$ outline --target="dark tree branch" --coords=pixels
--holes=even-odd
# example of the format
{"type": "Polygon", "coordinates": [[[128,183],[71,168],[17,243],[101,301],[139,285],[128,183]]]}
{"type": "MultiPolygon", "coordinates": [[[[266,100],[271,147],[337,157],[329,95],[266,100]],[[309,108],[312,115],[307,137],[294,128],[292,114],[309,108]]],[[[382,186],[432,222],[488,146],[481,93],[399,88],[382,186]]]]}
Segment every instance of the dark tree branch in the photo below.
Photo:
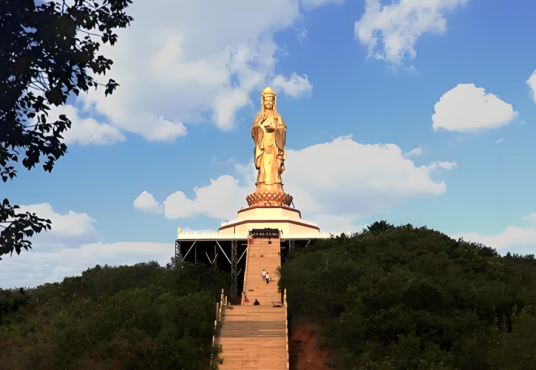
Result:
{"type": "MultiPolygon", "coordinates": [[[[16,177],[15,163],[20,163],[29,170],[42,163],[44,171],[52,171],[56,161],[66,153],[67,147],[63,139],[64,133],[71,128],[71,122],[66,116],[48,117],[50,105],[63,105],[71,93],[88,92],[90,87],[103,86],[105,95],[111,94],[119,84],[112,80],[105,84],[96,82],[90,74],[104,74],[111,69],[112,61],[97,53],[102,43],[110,42],[111,46],[118,40],[113,30],[128,27],[132,19],[124,10],[131,4],[132,0],[105,0],[100,7],[84,0],[73,0],[74,4],[46,2],[36,7],[34,0],[3,0],[0,9],[0,87],[0,176],[4,182],[16,177]],[[95,41],[90,36],[78,37],[81,33],[101,38],[95,41]],[[98,29],[102,35],[84,31],[98,29]],[[40,94],[34,94],[30,89],[39,90],[40,94]]],[[[6,198],[0,208],[0,222],[5,224],[0,233],[0,255],[31,248],[30,238],[37,233],[50,228],[50,221],[41,219],[28,213],[20,214],[16,212],[17,206],[11,206],[6,198]]]]}

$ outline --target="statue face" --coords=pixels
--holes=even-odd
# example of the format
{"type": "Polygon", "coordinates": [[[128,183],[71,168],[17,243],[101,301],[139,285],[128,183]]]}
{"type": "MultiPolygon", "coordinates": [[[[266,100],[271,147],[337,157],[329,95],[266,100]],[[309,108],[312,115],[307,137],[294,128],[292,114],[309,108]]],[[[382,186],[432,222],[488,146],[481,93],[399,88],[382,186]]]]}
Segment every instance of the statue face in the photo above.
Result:
{"type": "Polygon", "coordinates": [[[274,97],[269,95],[265,96],[264,97],[264,108],[268,110],[272,110],[273,108],[274,101],[274,97]]]}

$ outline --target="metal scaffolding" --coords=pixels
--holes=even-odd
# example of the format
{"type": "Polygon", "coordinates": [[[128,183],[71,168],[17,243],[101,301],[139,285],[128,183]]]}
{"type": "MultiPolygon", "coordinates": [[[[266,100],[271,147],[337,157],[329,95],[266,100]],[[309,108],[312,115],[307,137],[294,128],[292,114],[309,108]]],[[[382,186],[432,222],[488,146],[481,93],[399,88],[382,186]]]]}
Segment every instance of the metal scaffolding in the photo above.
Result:
{"type": "Polygon", "coordinates": [[[182,257],[180,247],[181,249],[181,242],[178,240],[176,240],[175,243],[175,265],[176,267],[182,264],[182,257]]]}
{"type": "MultiPolygon", "coordinates": [[[[245,271],[245,267],[247,250],[247,239],[235,239],[227,240],[218,238],[210,239],[193,239],[177,239],[175,242],[175,265],[177,268],[185,262],[196,263],[201,263],[213,267],[217,267],[225,271],[230,272],[231,284],[231,298],[236,298],[242,286],[243,279],[240,275],[245,271]]],[[[285,261],[287,256],[291,253],[295,252],[297,248],[307,247],[312,239],[283,239],[281,243],[281,252],[282,260],[285,261]]],[[[264,229],[261,231],[255,229],[255,234],[260,237],[269,238],[277,237],[279,230],[264,229]]]]}

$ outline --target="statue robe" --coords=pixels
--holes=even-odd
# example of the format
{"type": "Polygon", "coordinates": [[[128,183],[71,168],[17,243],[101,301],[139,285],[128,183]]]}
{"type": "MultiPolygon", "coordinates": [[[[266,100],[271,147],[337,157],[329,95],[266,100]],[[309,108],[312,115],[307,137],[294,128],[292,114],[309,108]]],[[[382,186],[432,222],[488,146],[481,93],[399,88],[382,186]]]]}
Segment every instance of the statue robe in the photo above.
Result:
{"type": "Polygon", "coordinates": [[[281,174],[284,170],[284,165],[283,163],[286,158],[285,150],[286,132],[286,127],[281,117],[278,113],[265,113],[263,118],[260,112],[255,119],[252,128],[251,133],[255,143],[254,157],[255,161],[255,165],[258,170],[257,186],[262,183],[266,185],[282,184],[281,174]]]}

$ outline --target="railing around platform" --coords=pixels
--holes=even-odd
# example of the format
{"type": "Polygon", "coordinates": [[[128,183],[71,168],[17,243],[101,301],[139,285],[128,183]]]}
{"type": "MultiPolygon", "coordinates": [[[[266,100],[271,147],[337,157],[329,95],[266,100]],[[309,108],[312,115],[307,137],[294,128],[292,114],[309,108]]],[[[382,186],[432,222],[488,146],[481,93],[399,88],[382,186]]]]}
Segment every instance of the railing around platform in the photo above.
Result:
{"type": "Polygon", "coordinates": [[[183,235],[217,235],[220,234],[216,231],[182,231],[178,234],[183,235]]]}
{"type": "Polygon", "coordinates": [[[218,355],[214,359],[214,353],[216,350],[215,346],[217,333],[219,328],[218,323],[222,321],[222,315],[224,317],[227,304],[227,298],[224,294],[224,288],[222,290],[220,298],[220,302],[216,303],[216,312],[214,324],[214,330],[215,332],[212,339],[212,347],[213,349],[211,355],[210,362],[210,366],[212,366],[214,361],[218,358],[219,354],[219,348],[218,351],[218,355]]]}
{"type": "MultiPolygon", "coordinates": [[[[273,222],[284,221],[295,221],[299,222],[313,226],[318,226],[316,223],[310,220],[302,219],[296,219],[291,217],[279,216],[281,217],[276,217],[273,221],[273,222]]],[[[223,226],[241,221],[241,220],[237,219],[235,220],[227,221],[223,221],[221,222],[221,226],[223,226]]],[[[266,220],[266,218],[260,217],[253,217],[242,221],[264,220],[266,220]]]]}
{"type": "Polygon", "coordinates": [[[285,314],[285,325],[286,349],[287,365],[287,369],[291,368],[290,367],[289,354],[289,340],[288,319],[288,315],[287,296],[286,289],[284,289],[283,298],[283,303],[285,314]]]}

